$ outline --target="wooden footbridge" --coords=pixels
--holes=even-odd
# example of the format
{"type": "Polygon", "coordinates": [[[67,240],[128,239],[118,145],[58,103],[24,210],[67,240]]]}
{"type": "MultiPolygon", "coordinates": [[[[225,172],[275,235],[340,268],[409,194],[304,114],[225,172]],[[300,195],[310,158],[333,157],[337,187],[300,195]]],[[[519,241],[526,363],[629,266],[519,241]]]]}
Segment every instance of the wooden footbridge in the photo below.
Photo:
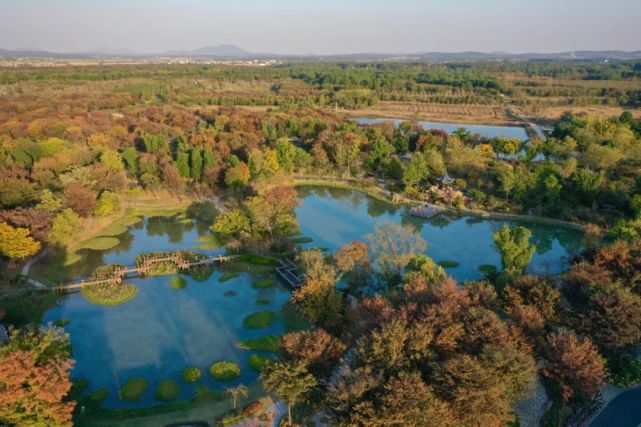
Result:
{"type": "Polygon", "coordinates": [[[148,274],[151,269],[157,265],[168,264],[174,264],[178,270],[183,271],[192,268],[211,265],[215,263],[222,263],[232,258],[236,258],[236,255],[228,256],[221,255],[202,258],[190,261],[175,253],[164,256],[148,255],[141,255],[137,261],[135,267],[120,267],[115,269],[109,277],[101,279],[90,279],[62,285],[52,288],[57,291],[68,291],[79,290],[86,286],[109,284],[107,285],[117,285],[122,283],[124,279],[134,277],[142,277],[148,274]]]}
{"type": "Polygon", "coordinates": [[[298,288],[302,285],[303,281],[296,273],[297,267],[294,263],[289,260],[285,259],[286,260],[280,260],[280,265],[275,269],[280,278],[284,280],[287,283],[293,288],[298,288]]]}

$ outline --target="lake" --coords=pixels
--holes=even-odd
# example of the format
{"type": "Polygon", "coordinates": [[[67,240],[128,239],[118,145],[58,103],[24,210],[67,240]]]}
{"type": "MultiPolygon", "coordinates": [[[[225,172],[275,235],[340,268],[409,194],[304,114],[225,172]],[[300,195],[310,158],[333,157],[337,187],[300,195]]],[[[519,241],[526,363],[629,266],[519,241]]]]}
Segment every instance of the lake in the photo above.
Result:
{"type": "MultiPolygon", "coordinates": [[[[474,134],[478,134],[482,136],[490,138],[499,137],[515,138],[524,141],[529,138],[524,127],[514,126],[504,126],[482,125],[455,123],[448,123],[424,121],[417,121],[418,124],[425,129],[439,129],[451,133],[460,128],[464,128],[474,134]]],[[[371,124],[377,124],[387,122],[393,122],[396,127],[402,122],[408,120],[389,118],[351,118],[358,123],[366,125],[371,124]]]]}
{"type": "MultiPolygon", "coordinates": [[[[260,276],[246,272],[220,284],[221,271],[217,271],[200,282],[186,275],[187,286],[183,289],[170,289],[170,275],[128,280],[139,288],[135,299],[121,305],[108,307],[93,305],[80,294],[66,295],[44,318],[45,323],[67,318],[70,322],[64,329],[70,334],[76,364],[71,375],[74,379],[85,378],[90,380],[89,390],[105,387],[111,391],[104,405],[113,409],[153,405],[156,385],[163,379],[175,379],[181,386],[181,398],[186,399],[193,394],[195,386],[185,384],[179,375],[184,368],[194,366],[203,370],[203,380],[195,385],[205,384],[217,391],[239,383],[249,385],[256,382],[258,374],[248,366],[248,358],[253,352],[239,349],[234,345],[238,340],[283,333],[286,326],[282,318],[268,328],[255,330],[242,327],[245,316],[263,310],[279,312],[290,296],[290,290],[279,284],[271,289],[256,289],[252,285],[260,276]],[[149,388],[141,400],[135,403],[121,402],[116,393],[125,381],[135,376],[149,380],[149,388]],[[241,367],[241,378],[231,382],[218,382],[208,372],[209,364],[222,359],[237,362],[241,367]],[[265,306],[256,304],[261,299],[269,301],[265,306]]],[[[464,216],[452,217],[441,216],[429,221],[409,216],[406,208],[382,202],[355,191],[320,187],[300,187],[299,192],[303,202],[296,210],[302,234],[314,240],[303,247],[324,247],[332,251],[353,240],[363,240],[377,222],[387,220],[415,227],[428,242],[427,254],[437,261],[451,260],[459,262],[460,266],[446,271],[460,281],[483,277],[478,268],[485,263],[500,267],[500,258],[492,243],[492,233],[503,224],[515,224],[510,221],[496,221],[464,216]]],[[[206,225],[193,220],[152,217],[134,225],[121,237],[121,245],[105,251],[85,251],[83,260],[68,269],[68,276],[76,279],[87,275],[101,263],[133,264],[136,255],[144,252],[190,248],[203,252],[216,252],[198,249],[200,237],[208,233],[206,225]]],[[[568,256],[580,249],[581,233],[560,227],[525,224],[532,231],[537,250],[528,271],[555,273],[565,268],[568,256]]]]}
{"type": "MultiPolygon", "coordinates": [[[[304,244],[305,247],[324,247],[333,252],[343,245],[353,240],[365,240],[365,235],[372,232],[376,223],[385,220],[414,227],[428,243],[427,254],[436,261],[456,261],[460,263],[459,267],[447,269],[448,274],[460,281],[477,279],[482,277],[479,267],[484,264],[491,264],[500,269],[500,256],[493,244],[492,234],[503,225],[516,225],[514,221],[491,220],[467,216],[452,216],[440,215],[430,220],[426,220],[410,216],[407,208],[383,202],[356,191],[323,187],[298,187],[299,194],[304,201],[296,212],[303,235],[313,238],[313,242],[304,244]]],[[[569,256],[578,252],[581,248],[582,233],[576,230],[563,227],[528,223],[520,223],[531,230],[533,242],[537,248],[528,271],[532,273],[558,273],[566,268],[569,256]]]]}

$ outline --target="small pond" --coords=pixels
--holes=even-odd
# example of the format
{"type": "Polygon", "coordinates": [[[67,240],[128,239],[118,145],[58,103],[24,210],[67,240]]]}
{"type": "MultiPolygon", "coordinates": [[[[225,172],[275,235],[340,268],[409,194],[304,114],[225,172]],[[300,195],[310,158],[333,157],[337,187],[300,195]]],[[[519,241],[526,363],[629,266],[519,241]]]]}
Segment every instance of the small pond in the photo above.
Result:
{"type": "MultiPolygon", "coordinates": [[[[516,138],[524,141],[529,139],[525,128],[517,126],[504,126],[482,125],[451,123],[447,123],[424,121],[417,121],[417,123],[425,129],[439,129],[451,133],[460,128],[464,128],[474,134],[478,134],[482,136],[491,138],[496,137],[516,138]]],[[[361,124],[376,124],[386,122],[392,122],[397,126],[402,122],[407,120],[388,118],[353,118],[353,120],[361,124]]]]}

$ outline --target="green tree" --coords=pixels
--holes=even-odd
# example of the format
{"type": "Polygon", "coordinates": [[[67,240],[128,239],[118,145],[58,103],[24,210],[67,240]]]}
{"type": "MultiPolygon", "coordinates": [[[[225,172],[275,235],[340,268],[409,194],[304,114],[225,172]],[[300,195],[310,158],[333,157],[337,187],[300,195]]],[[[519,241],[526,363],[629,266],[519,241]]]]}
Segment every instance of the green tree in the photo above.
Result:
{"type": "Polygon", "coordinates": [[[388,160],[395,150],[393,145],[388,142],[381,134],[374,139],[371,144],[370,153],[368,159],[368,164],[372,170],[377,171],[380,165],[387,160],[388,160]]]}
{"type": "Polygon", "coordinates": [[[269,361],[266,365],[260,377],[264,389],[269,392],[274,392],[277,396],[288,404],[288,413],[289,425],[292,425],[291,407],[305,398],[312,389],[316,387],[317,382],[313,375],[309,373],[305,364],[301,362],[269,361]]]}
{"type": "Polygon", "coordinates": [[[190,151],[190,177],[196,181],[199,181],[202,175],[203,165],[203,159],[201,150],[193,147],[190,151]]]}
{"type": "Polygon", "coordinates": [[[275,146],[278,162],[280,167],[288,173],[291,173],[294,169],[296,154],[296,147],[287,139],[281,139],[276,142],[275,146]]]}
{"type": "Polygon", "coordinates": [[[62,206],[62,201],[58,198],[54,196],[50,189],[44,189],[40,196],[40,202],[36,206],[37,209],[42,209],[51,212],[56,212],[60,210],[62,206]]]}
{"type": "Polygon", "coordinates": [[[135,147],[127,147],[121,154],[121,155],[125,163],[127,169],[129,173],[133,175],[137,174],[138,170],[138,153],[135,147]]]}
{"type": "Polygon", "coordinates": [[[82,221],[78,214],[76,214],[71,208],[65,209],[53,219],[52,227],[48,237],[48,241],[53,244],[64,246],[73,239],[76,234],[82,229],[82,221]]]}
{"type": "Polygon", "coordinates": [[[216,219],[214,223],[211,227],[211,230],[222,235],[233,236],[238,236],[250,232],[250,222],[248,217],[239,209],[234,209],[221,213],[216,219]]]}
{"type": "Polygon", "coordinates": [[[521,274],[528,265],[535,251],[536,247],[530,244],[529,241],[531,234],[530,230],[522,226],[518,226],[511,228],[505,225],[494,234],[493,238],[494,242],[500,253],[503,269],[509,272],[521,274]]]}
{"type": "Polygon", "coordinates": [[[429,166],[424,154],[416,151],[412,156],[405,169],[403,175],[403,183],[406,189],[409,188],[415,188],[427,178],[428,178],[430,173],[429,166]]]}

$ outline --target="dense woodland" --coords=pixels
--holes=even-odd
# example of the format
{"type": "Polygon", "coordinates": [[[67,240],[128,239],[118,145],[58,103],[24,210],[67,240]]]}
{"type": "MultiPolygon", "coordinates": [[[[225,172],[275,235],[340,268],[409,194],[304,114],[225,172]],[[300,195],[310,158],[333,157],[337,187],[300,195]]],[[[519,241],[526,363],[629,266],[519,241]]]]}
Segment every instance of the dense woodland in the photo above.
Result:
{"type": "MultiPolygon", "coordinates": [[[[555,403],[544,419],[545,426],[580,419],[594,409],[604,380],[627,386],[641,380],[641,367],[635,360],[641,340],[640,234],[641,226],[641,121],[628,111],[611,119],[566,113],[546,139],[519,140],[481,137],[461,129],[451,134],[435,129],[423,129],[411,122],[362,126],[328,107],[356,108],[383,100],[448,103],[528,103],[555,96],[588,103],[638,107],[641,97],[641,64],[623,62],[610,65],[527,62],[435,65],[393,64],[297,64],[267,68],[207,66],[129,66],[2,70],[0,74],[0,219],[1,280],[10,287],[22,282],[18,267],[45,247],[62,254],[76,236],[94,221],[117,213],[125,200],[142,191],[197,199],[234,192],[239,203],[212,222],[212,232],[231,249],[267,254],[297,227],[292,211],[298,199],[287,177],[306,175],[354,178],[364,186],[375,186],[379,179],[393,195],[450,206],[542,216],[586,225],[585,252],[573,260],[568,272],[554,277],[523,276],[534,249],[524,228],[503,229],[494,236],[504,262],[502,271],[488,271],[485,281],[457,284],[423,253],[427,245],[412,229],[382,223],[366,242],[353,242],[332,256],[313,251],[299,253],[306,279],[291,301],[313,327],[282,337],[282,360],[268,363],[262,375],[263,386],[292,405],[296,421],[322,410],[339,425],[437,425],[505,425],[515,421],[513,403],[530,392],[536,377],[542,378],[555,403]],[[571,79],[584,82],[607,81],[605,86],[563,86],[571,79]],[[554,78],[552,86],[534,84],[540,78],[554,78]],[[336,289],[338,280],[348,283],[346,291],[336,289]]],[[[0,410],[0,421],[23,426],[36,418],[47,425],[68,425],[74,403],[61,401],[71,386],[65,374],[71,364],[64,336],[31,330],[25,318],[12,311],[2,314],[22,331],[15,331],[11,346],[0,347],[0,379],[19,368],[35,385],[0,384],[0,396],[13,395],[10,406],[0,410]],[[24,409],[31,398],[42,395],[38,375],[64,377],[38,408],[24,409]]]]}

